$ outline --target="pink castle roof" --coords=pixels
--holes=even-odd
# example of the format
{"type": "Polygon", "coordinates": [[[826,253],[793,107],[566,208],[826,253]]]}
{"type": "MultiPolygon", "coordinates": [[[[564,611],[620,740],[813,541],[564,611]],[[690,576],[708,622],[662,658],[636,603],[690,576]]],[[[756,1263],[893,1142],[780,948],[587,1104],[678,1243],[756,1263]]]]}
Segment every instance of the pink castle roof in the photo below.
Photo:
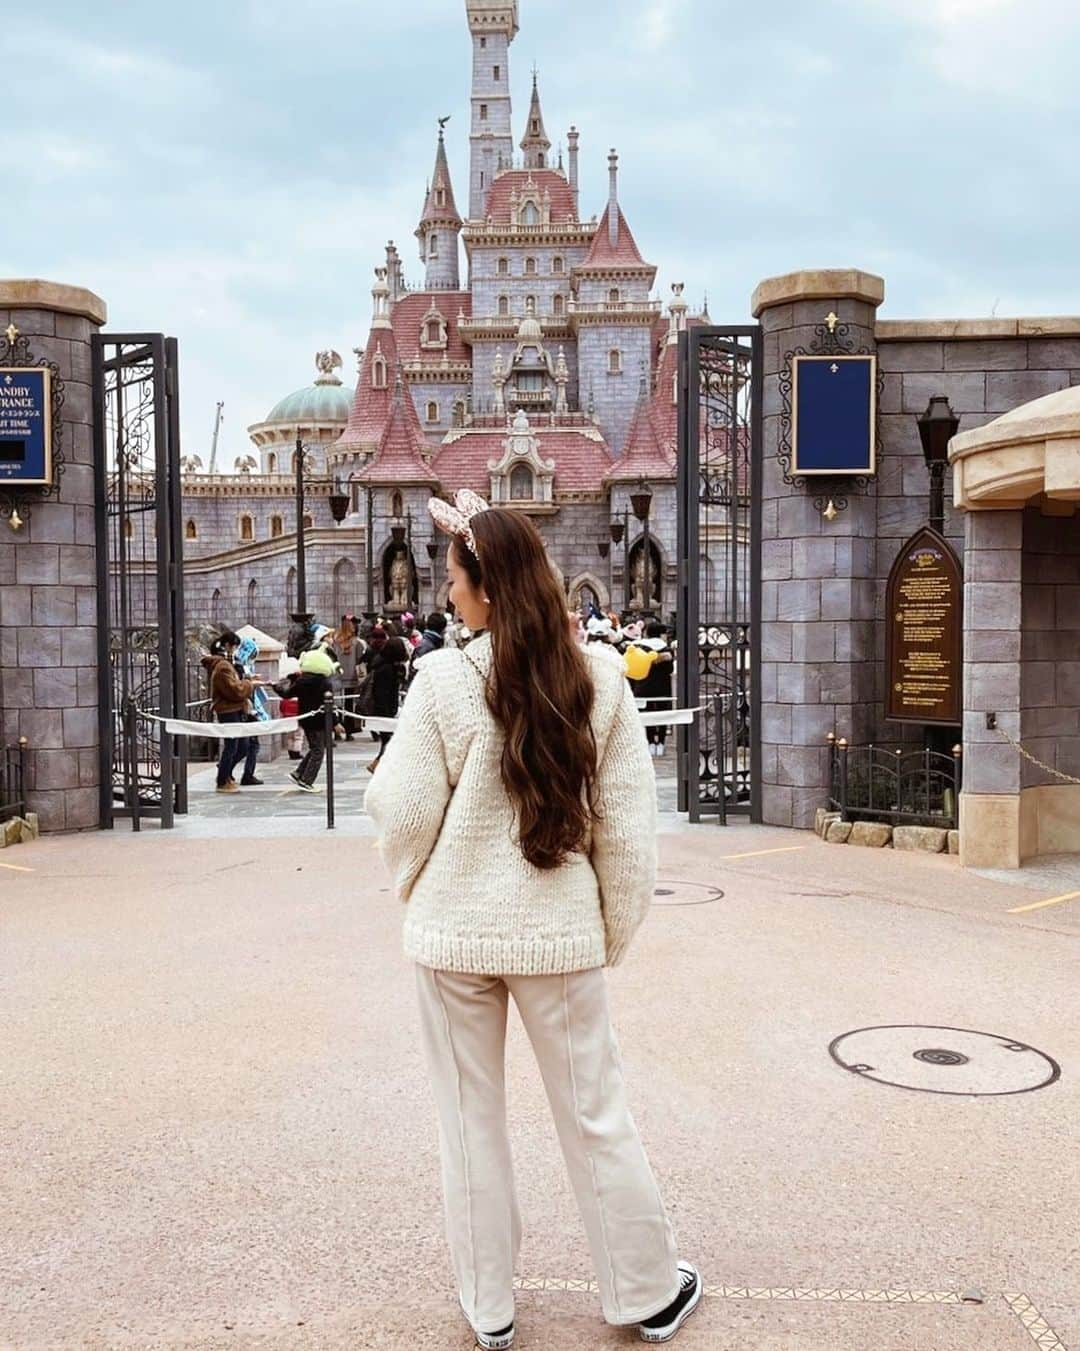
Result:
{"type": "Polygon", "coordinates": [[[635,481],[639,479],[671,479],[676,475],[674,460],[663,451],[653,416],[653,407],[643,390],[636,406],[623,453],[611,467],[605,477],[605,483],[635,481]]]}
{"type": "Polygon", "coordinates": [[[647,269],[655,273],[655,269],[644,262],[622,211],[616,203],[615,209],[618,214],[618,233],[616,246],[611,245],[609,224],[611,208],[610,204],[605,209],[593,238],[589,253],[576,270],[647,269]]]}
{"type": "Polygon", "coordinates": [[[461,219],[456,206],[445,149],[443,132],[440,127],[435,164],[420,223],[421,228],[428,223],[445,222],[461,225],[461,219]],[[437,194],[440,189],[444,192],[443,204],[439,204],[437,194]]]}
{"type": "Polygon", "coordinates": [[[472,299],[469,291],[437,291],[407,292],[394,304],[391,319],[398,357],[405,362],[420,360],[437,363],[442,361],[444,348],[421,348],[421,325],[424,316],[433,305],[446,318],[448,346],[445,350],[448,360],[454,362],[470,360],[470,353],[459,333],[457,321],[459,312],[463,311],[467,318],[471,313],[472,299]]]}
{"type": "Polygon", "coordinates": [[[436,478],[422,453],[426,445],[412,397],[404,391],[399,377],[396,383],[389,418],[374,457],[357,476],[362,481],[399,484],[416,483],[433,484],[436,478]]]}
{"type": "Polygon", "coordinates": [[[488,193],[485,213],[495,223],[510,223],[510,196],[513,191],[520,198],[530,180],[542,195],[546,188],[550,196],[551,208],[551,222],[564,223],[576,220],[573,193],[565,177],[557,171],[548,169],[508,170],[496,177],[488,193]]]}
{"type": "MultiPolygon", "coordinates": [[[[555,460],[554,488],[558,491],[601,491],[606,474],[612,465],[613,457],[606,443],[583,430],[532,428],[539,441],[538,453],[544,460],[555,460]]],[[[504,453],[508,429],[470,430],[450,436],[438,451],[432,466],[444,490],[453,491],[467,487],[485,495],[490,489],[489,461],[500,460],[504,453]]]]}
{"type": "Polygon", "coordinates": [[[655,428],[659,445],[673,465],[677,459],[677,406],[673,396],[674,384],[677,368],[677,345],[666,343],[666,325],[664,344],[660,351],[651,409],[653,424],[655,428]]]}
{"type": "Polygon", "coordinates": [[[398,356],[394,333],[390,328],[372,327],[366,344],[347,425],[335,445],[342,449],[366,447],[379,443],[387,424],[391,408],[394,379],[398,356]],[[375,361],[380,354],[386,362],[386,378],[384,388],[373,387],[372,374],[375,361]]]}

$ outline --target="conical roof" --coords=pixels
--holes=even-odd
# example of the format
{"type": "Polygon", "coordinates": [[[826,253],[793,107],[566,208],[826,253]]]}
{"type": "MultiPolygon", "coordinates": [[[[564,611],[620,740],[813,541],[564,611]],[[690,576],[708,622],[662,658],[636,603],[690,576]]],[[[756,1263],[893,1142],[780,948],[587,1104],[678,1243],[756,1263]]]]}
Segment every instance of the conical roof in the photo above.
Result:
{"type": "Polygon", "coordinates": [[[449,224],[458,227],[463,223],[456,207],[445,148],[444,133],[440,126],[434,167],[420,222],[420,229],[435,223],[449,224]]]}
{"type": "Polygon", "coordinates": [[[347,425],[333,448],[338,451],[370,452],[378,446],[387,425],[392,405],[393,375],[398,359],[393,329],[373,324],[365,347],[347,425]]]}
{"type": "Polygon", "coordinates": [[[412,397],[404,389],[399,368],[395,381],[392,404],[388,421],[374,457],[356,477],[366,482],[405,484],[436,484],[437,480],[422,452],[426,444],[412,397]]]}
{"type": "Polygon", "coordinates": [[[635,481],[641,478],[668,479],[675,477],[676,471],[672,462],[665,453],[654,421],[652,409],[643,380],[623,453],[605,476],[605,483],[635,481]]]}
{"type": "Polygon", "coordinates": [[[646,270],[655,274],[655,268],[644,261],[620,207],[609,203],[606,207],[593,237],[589,253],[576,270],[646,270]],[[612,209],[616,214],[616,242],[612,244],[610,223],[612,209]]]}
{"type": "Polygon", "coordinates": [[[526,167],[541,168],[547,167],[547,153],[550,149],[551,145],[544,126],[537,81],[537,75],[534,70],[533,79],[532,94],[524,138],[520,143],[520,147],[525,153],[526,167]]]}

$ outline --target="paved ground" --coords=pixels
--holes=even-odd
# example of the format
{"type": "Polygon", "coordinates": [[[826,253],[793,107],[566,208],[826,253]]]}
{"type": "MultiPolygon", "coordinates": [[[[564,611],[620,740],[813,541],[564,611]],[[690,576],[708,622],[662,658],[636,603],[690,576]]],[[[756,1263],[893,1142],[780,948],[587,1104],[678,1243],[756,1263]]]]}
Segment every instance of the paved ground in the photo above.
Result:
{"type": "MultiPolygon", "coordinates": [[[[360,817],[332,836],[299,817],[289,838],[272,788],[253,819],[195,817],[171,835],[90,835],[19,846],[0,859],[0,982],[5,1013],[0,1101],[0,1347],[467,1348],[443,1241],[433,1109],[418,1050],[411,973],[399,952],[399,913],[360,817]]],[[[962,872],[954,859],[826,846],[808,835],[764,827],[665,829],[658,900],[627,962],[609,978],[634,1109],[685,1253],[700,1262],[710,1294],[675,1344],[686,1351],[751,1346],[777,1351],[1018,1351],[1027,1346],[1080,1348],[1080,1257],[1077,1237],[1080,902],[1011,914],[1040,894],[962,872]],[[849,1073],[828,1052],[841,1033],[892,1024],[925,1026],[841,1041],[836,1054],[871,1069],[849,1073]],[[920,1092],[875,1081],[890,1077],[982,1096],[920,1092]],[[1023,1093],[1051,1071],[1039,1051],[1061,1064],[1058,1082],[1023,1093]]],[[[516,1344],[525,1351],[637,1346],[635,1334],[603,1325],[581,1230],[527,1041],[512,1017],[509,1051],[510,1117],[525,1227],[516,1344]]]]}

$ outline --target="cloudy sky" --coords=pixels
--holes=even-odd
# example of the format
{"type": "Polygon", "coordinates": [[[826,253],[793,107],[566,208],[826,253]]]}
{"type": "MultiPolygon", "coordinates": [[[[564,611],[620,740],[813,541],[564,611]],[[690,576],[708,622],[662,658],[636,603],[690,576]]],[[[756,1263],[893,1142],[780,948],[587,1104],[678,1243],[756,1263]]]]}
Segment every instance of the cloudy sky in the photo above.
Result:
{"type": "MultiPolygon", "coordinates": [[[[608,147],[620,150],[622,205],[645,255],[659,265],[659,293],[682,280],[695,307],[706,291],[713,320],[747,322],[750,291],[761,278],[805,266],[856,266],[885,275],[887,317],[1080,313],[1080,80],[1080,4],[1062,0],[701,0],[520,0],[521,30],[510,52],[517,131],[523,123],[532,64],[538,64],[547,132],[557,142],[572,122],[582,131],[582,215],[603,210],[608,147]]],[[[0,226],[0,275],[42,277],[89,287],[107,300],[111,329],[162,330],[180,339],[184,450],[206,455],[217,399],[224,400],[223,464],[247,450],[245,429],[283,395],[313,378],[313,352],[332,345],[347,359],[367,335],[372,271],[389,237],[397,240],[411,281],[422,279],[412,236],[433,157],[436,117],[451,113],[448,140],[459,205],[465,205],[470,47],[462,0],[188,0],[182,7],[104,0],[55,0],[7,13],[4,24],[5,190],[0,226]]]]}

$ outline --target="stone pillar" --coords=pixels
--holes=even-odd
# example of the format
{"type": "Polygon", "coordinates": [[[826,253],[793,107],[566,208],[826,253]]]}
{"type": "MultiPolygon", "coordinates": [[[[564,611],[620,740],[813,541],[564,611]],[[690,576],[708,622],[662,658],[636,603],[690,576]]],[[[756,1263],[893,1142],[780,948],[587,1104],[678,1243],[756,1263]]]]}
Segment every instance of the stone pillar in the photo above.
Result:
{"type": "Polygon", "coordinates": [[[41,499],[27,492],[28,519],[19,532],[0,522],[0,705],[5,745],[26,737],[29,810],[38,813],[43,830],[91,829],[99,824],[96,562],[90,336],[106,319],[106,306],[99,297],[81,288],[37,280],[0,280],[0,330],[12,324],[29,340],[31,355],[57,361],[64,384],[60,447],[63,463],[59,495],[41,499]]]}
{"type": "Polygon", "coordinates": [[[784,482],[779,453],[782,404],[778,381],[788,352],[799,347],[809,350],[830,311],[848,326],[855,349],[875,350],[875,313],[885,294],[882,278],[856,270],[800,271],[764,281],[755,289],[751,308],[763,327],[764,378],[761,671],[762,805],[764,823],[800,827],[812,827],[815,809],[824,803],[828,783],[827,734],[831,731],[856,743],[870,738],[874,720],[874,647],[876,499],[873,479],[864,493],[850,492],[847,507],[830,522],[815,508],[813,480],[798,488],[784,482]]]}

